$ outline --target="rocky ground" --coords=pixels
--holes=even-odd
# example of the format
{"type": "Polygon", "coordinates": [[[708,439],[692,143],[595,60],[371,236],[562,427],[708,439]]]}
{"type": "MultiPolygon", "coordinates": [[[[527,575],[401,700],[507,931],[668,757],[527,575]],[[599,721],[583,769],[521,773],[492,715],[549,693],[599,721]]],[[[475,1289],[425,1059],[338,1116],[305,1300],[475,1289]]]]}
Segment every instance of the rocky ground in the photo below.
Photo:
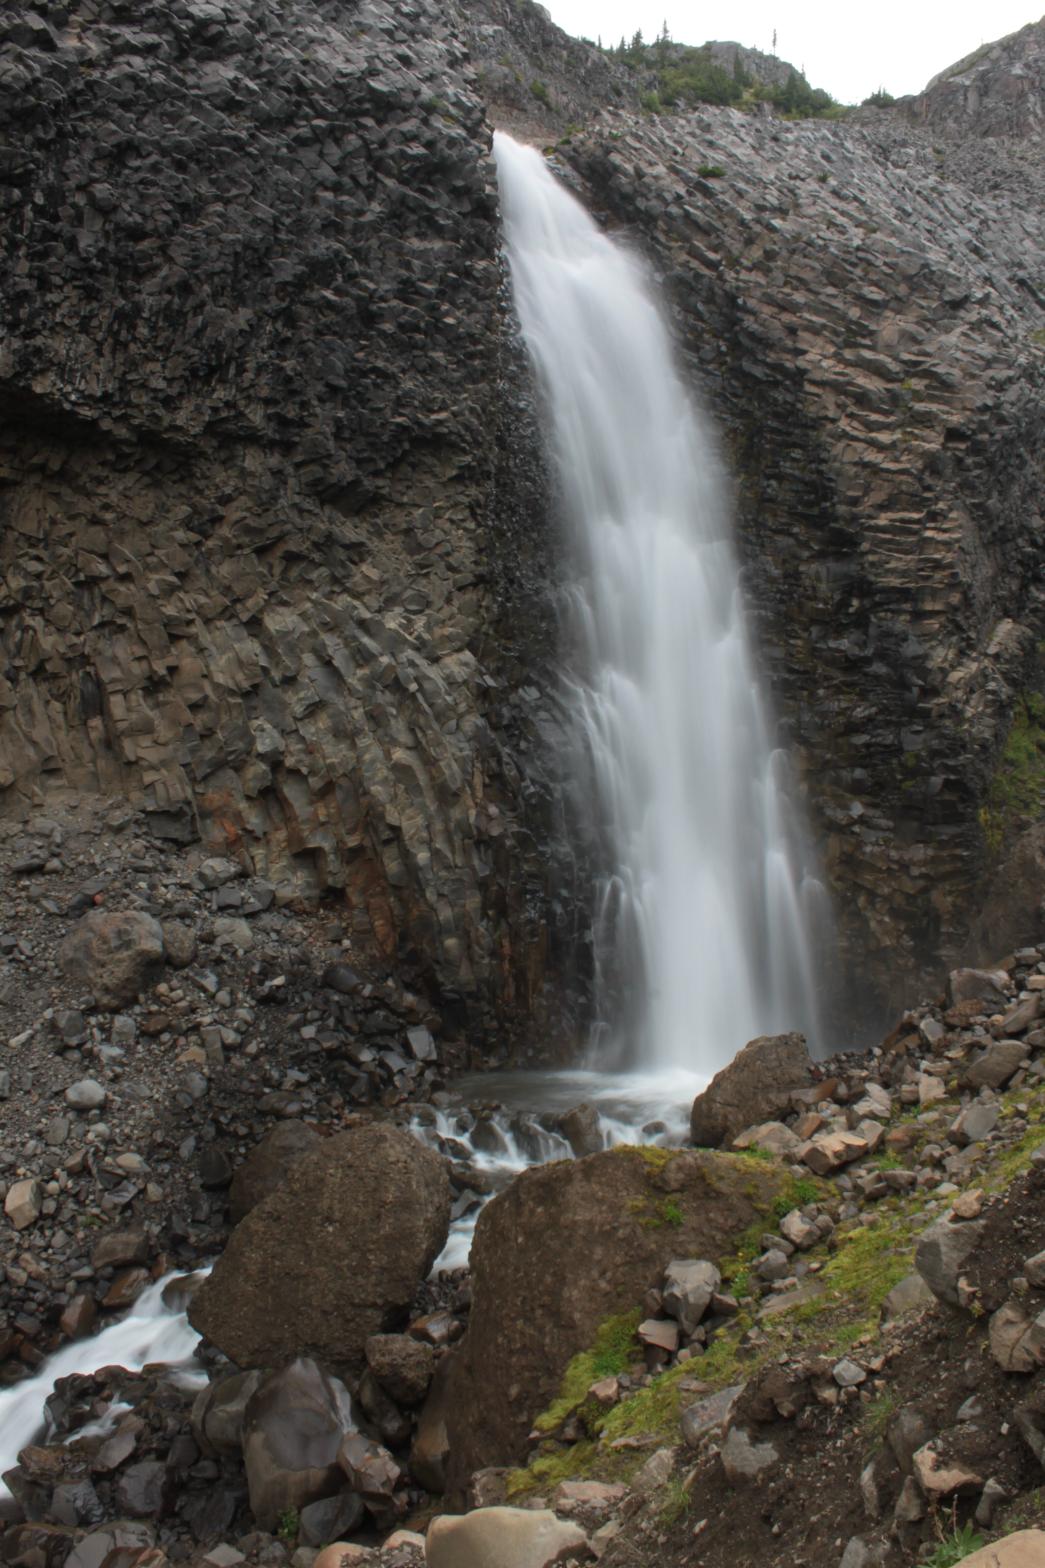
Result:
{"type": "Polygon", "coordinates": [[[444,1034],[437,1017],[393,980],[360,972],[336,911],[282,908],[270,884],[243,875],[239,864],[154,840],[136,813],[115,801],[87,801],[8,829],[0,845],[0,876],[7,893],[0,921],[0,1001],[4,1046],[0,1071],[0,1178],[7,1192],[8,1221],[0,1231],[1,1376],[10,1383],[63,1341],[126,1307],[149,1277],[211,1261],[225,1242],[232,1170],[273,1124],[303,1118],[324,1134],[345,1126],[360,1113],[387,1115],[409,1100],[426,1098],[467,1061],[463,1045],[444,1034]],[[61,948],[86,915],[103,924],[128,915],[135,923],[120,954],[103,957],[85,941],[62,962],[61,948]],[[116,1256],[106,1238],[115,1229],[139,1238],[116,1256]],[[108,984],[106,1011],[94,1007],[91,989],[108,984]]]}
{"type": "MultiPolygon", "coordinates": [[[[440,1156],[399,1129],[467,1058],[442,1021],[388,979],[360,974],[333,912],[292,910],[230,861],[156,843],[117,802],[78,802],[7,835],[2,852],[9,898],[4,926],[3,1378],[14,1385],[57,1346],[117,1319],[157,1277],[225,1257],[189,1310],[209,1338],[192,1381],[113,1368],[61,1380],[49,1406],[51,1432],[8,1475],[4,1561],[89,1568],[112,1548],[130,1560],[311,1565],[330,1541],[351,1541],[352,1560],[403,1564],[426,1561],[492,1565],[483,1542],[428,1523],[449,1505],[496,1539],[610,1564],[905,1565],[1045,1522],[1045,1279],[1042,1195],[1045,1178],[1045,954],[1033,947],[950,977],[946,994],[908,1014],[874,1052],[811,1065],[797,1035],[752,1043],[693,1106],[694,1150],[612,1150],[531,1170],[479,1218],[473,1276],[423,1283],[453,1215],[475,1202],[483,1183],[451,1138],[440,1156]]],[[[578,1111],[563,1126],[579,1153],[591,1147],[591,1118],[578,1111]]]]}

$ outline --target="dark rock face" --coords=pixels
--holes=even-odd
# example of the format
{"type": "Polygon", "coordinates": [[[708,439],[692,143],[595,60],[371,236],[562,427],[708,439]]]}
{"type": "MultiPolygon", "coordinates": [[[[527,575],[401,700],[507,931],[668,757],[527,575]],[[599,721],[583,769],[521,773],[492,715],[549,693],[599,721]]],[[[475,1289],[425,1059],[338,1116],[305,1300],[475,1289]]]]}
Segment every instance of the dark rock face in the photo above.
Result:
{"type": "Polygon", "coordinates": [[[785,733],[792,739],[842,922],[844,951],[892,997],[961,948],[985,866],[980,815],[1017,692],[1033,680],[1042,616],[1043,313],[1039,296],[1020,281],[1032,277],[1042,242],[1042,176],[1032,148],[935,146],[893,122],[788,124],[726,110],[652,120],[610,115],[561,150],[609,216],[638,236],[669,291],[681,340],[723,430],[738,483],[739,520],[750,594],[785,733]]]}
{"type": "Polygon", "coordinates": [[[533,746],[525,757],[495,739],[486,712],[496,702],[502,729],[522,738],[543,721],[542,656],[526,659],[530,695],[519,698],[498,666],[504,597],[486,529],[496,498],[495,550],[526,511],[527,549],[547,560],[542,510],[528,509],[512,475],[540,471],[537,457],[506,456],[490,411],[530,396],[504,303],[494,188],[482,104],[452,19],[439,5],[339,7],[323,2],[109,7],[41,7],[38,25],[0,21],[0,280],[7,328],[0,365],[0,810],[21,815],[49,788],[116,790],[147,811],[154,831],[182,841],[197,836],[272,880],[280,900],[342,890],[359,948],[406,964],[467,1003],[518,1011],[541,1005],[548,944],[542,943],[547,794],[533,746]]]}
{"type": "Polygon", "coordinates": [[[554,1394],[571,1356],[591,1345],[597,1326],[607,1317],[629,1310],[660,1278],[671,1259],[718,1257],[733,1237],[770,1209],[782,1177],[771,1166],[753,1172],[724,1156],[688,1151],[664,1158],[664,1151],[609,1151],[527,1170],[481,1212],[471,1255],[474,1293],[468,1331],[451,1358],[445,1384],[437,1377],[421,1429],[434,1453],[422,1452],[422,1462],[437,1457],[444,1426],[449,1448],[449,1488],[460,1488],[475,1469],[519,1460],[533,1420],[554,1394]]]}
{"type": "Polygon", "coordinates": [[[294,1355],[313,1356],[336,1369],[362,1370],[366,1340],[398,1326],[446,1239],[450,1210],[450,1188],[444,1161],[408,1134],[382,1123],[339,1134],[290,1165],[279,1189],[256,1205],[236,1228],[214,1270],[193,1297],[189,1310],[191,1323],[242,1369],[277,1365],[294,1355]]]}
{"type": "MultiPolygon", "coordinates": [[[[0,611],[0,814],[24,816],[53,792],[117,792],[147,812],[154,833],[204,843],[271,882],[277,902],[343,896],[352,946],[391,963],[485,1032],[568,1042],[577,1024],[563,980],[585,970],[584,842],[561,805],[562,722],[553,682],[555,539],[528,369],[514,337],[500,256],[488,121],[542,135],[635,99],[636,82],[524,0],[339,7],[326,0],[114,5],[76,0],[0,20],[0,611]]],[[[893,114],[854,125],[796,124],[720,111],[654,119],[616,112],[559,148],[598,205],[640,237],[666,282],[683,343],[707,390],[735,463],[750,585],[780,711],[808,786],[850,955],[870,953],[880,988],[896,994],[960,947],[983,868],[978,810],[1041,631],[1042,317],[1036,275],[1043,201],[1033,150],[952,144],[944,133],[1027,134],[1041,117],[1040,23],[944,75],[908,110],[930,123],[933,144],[893,114]]]]}

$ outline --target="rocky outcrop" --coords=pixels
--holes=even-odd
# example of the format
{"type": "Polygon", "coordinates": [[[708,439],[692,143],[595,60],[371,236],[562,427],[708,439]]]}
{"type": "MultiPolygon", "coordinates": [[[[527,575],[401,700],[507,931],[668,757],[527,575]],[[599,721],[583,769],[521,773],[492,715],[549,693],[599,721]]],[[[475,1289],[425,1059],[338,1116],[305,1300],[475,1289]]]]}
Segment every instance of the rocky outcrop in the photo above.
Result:
{"type": "Polygon", "coordinates": [[[1034,682],[1042,618],[1043,301],[1032,280],[1041,241],[1041,170],[1002,151],[935,148],[889,121],[850,127],[843,122],[791,124],[726,110],[638,121],[614,114],[559,149],[609,220],[629,226],[665,281],[681,340],[723,430],[738,482],[740,533],[750,595],[785,734],[791,738],[834,890],[846,954],[892,998],[962,945],[987,860],[981,819],[1018,690],[1034,682]]]}
{"type": "Polygon", "coordinates": [[[571,1357],[591,1344],[601,1321],[629,1309],[657,1282],[670,1260],[716,1258],[731,1239],[769,1209],[782,1184],[780,1171],[714,1154],[636,1149],[595,1154],[580,1160],[529,1169],[481,1212],[472,1249],[473,1304],[467,1333],[454,1357],[443,1402],[450,1454],[449,1485],[458,1489],[477,1467],[519,1459],[533,1420],[551,1398],[571,1357]]]}
{"type": "Polygon", "coordinates": [[[517,620],[505,638],[504,613],[524,595],[516,557],[545,557],[539,458],[524,448],[528,380],[504,305],[495,197],[480,89],[451,14],[429,0],[408,16],[379,0],[345,13],[323,2],[141,5],[131,13],[82,1],[0,21],[0,287],[6,304],[0,368],[0,810],[17,815],[64,791],[111,790],[146,811],[154,834],[203,840],[274,883],[280,903],[335,893],[344,899],[356,948],[407,967],[478,1012],[527,1013],[544,1005],[550,920],[542,918],[548,789],[532,734],[555,721],[542,693],[542,654],[511,663],[520,642],[547,647],[546,625],[517,620]],[[499,418],[514,419],[513,451],[500,439],[499,418]]]}
{"type": "Polygon", "coordinates": [[[406,1133],[377,1123],[340,1134],[289,1166],[280,1189],[258,1203],[236,1228],[214,1270],[191,1301],[191,1323],[242,1369],[276,1365],[294,1356],[310,1356],[339,1369],[362,1369],[367,1339],[398,1327],[447,1237],[451,1194],[444,1161],[406,1133]]]}
{"type": "MultiPolygon", "coordinates": [[[[0,287],[6,310],[0,364],[0,812],[21,817],[46,800],[110,790],[146,811],[154,835],[202,841],[272,883],[279,906],[335,895],[346,904],[349,942],[431,991],[486,1042],[535,1031],[554,1044],[576,1036],[577,1010],[563,980],[585,971],[587,916],[561,802],[562,723],[550,670],[556,551],[528,372],[511,327],[488,146],[492,121],[541,137],[569,130],[559,154],[612,221],[627,224],[665,278],[681,335],[735,459],[750,589],[784,727],[805,776],[850,954],[870,950],[880,987],[898,991],[961,943],[984,866],[981,812],[1017,690],[1028,682],[1040,631],[1041,160],[924,137],[889,114],[859,124],[793,123],[730,111],[637,117],[634,81],[592,45],[566,38],[537,6],[489,0],[406,9],[371,0],[348,15],[325,0],[144,3],[131,13],[78,0],[0,21],[0,287]]],[[[1023,132],[1033,123],[1041,29],[1026,29],[933,87],[934,102],[993,71],[985,103],[1019,104],[1023,132]]]]}
{"type": "Polygon", "coordinates": [[[1040,136],[1045,130],[1045,17],[1001,39],[985,45],[933,78],[923,93],[904,103],[904,111],[915,123],[928,125],[933,132],[978,137],[1017,137],[1040,136]]]}

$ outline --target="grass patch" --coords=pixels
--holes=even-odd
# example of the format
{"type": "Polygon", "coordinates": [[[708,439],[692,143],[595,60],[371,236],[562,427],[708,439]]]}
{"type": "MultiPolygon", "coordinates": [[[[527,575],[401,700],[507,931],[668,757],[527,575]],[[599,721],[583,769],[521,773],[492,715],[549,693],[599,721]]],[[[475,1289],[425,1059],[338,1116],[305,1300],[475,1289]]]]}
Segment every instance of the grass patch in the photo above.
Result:
{"type": "Polygon", "coordinates": [[[635,1309],[627,1313],[608,1318],[599,1325],[592,1346],[572,1358],[564,1373],[556,1400],[534,1421],[535,1429],[541,1432],[553,1433],[568,1417],[582,1406],[592,1384],[605,1377],[622,1373],[640,1354],[635,1335],[641,1318],[641,1310],[635,1309]]]}

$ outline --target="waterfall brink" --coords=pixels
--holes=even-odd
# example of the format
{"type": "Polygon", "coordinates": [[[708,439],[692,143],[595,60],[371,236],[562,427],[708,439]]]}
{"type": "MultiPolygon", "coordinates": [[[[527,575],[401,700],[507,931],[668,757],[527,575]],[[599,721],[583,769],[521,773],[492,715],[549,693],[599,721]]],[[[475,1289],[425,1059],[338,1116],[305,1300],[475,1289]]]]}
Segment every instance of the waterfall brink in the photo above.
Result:
{"type": "Polygon", "coordinates": [[[771,746],[748,637],[724,489],[708,421],[679,379],[669,337],[640,264],[601,232],[534,151],[498,133],[495,148],[513,288],[522,330],[543,390],[569,539],[571,578],[565,592],[574,663],[567,677],[585,773],[581,793],[610,859],[593,897],[599,1048],[603,1064],[712,1074],[755,1035],[799,1028],[815,1043],[818,1033],[811,913],[826,906],[826,895],[810,870],[788,790],[786,757],[771,746]]]}

